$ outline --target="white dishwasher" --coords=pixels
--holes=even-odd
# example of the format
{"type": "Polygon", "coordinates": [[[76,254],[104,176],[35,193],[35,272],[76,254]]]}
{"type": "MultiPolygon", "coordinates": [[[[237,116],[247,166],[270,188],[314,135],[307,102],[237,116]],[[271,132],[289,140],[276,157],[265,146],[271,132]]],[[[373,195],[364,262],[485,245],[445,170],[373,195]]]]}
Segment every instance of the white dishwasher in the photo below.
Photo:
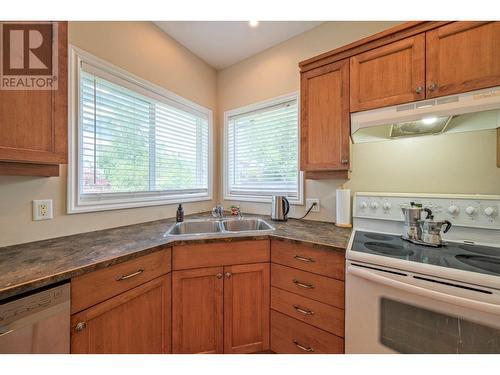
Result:
{"type": "Polygon", "coordinates": [[[51,354],[64,354],[70,352],[70,283],[61,285],[44,290],[31,293],[18,298],[6,300],[5,302],[0,301],[0,354],[28,353],[51,354]]]}

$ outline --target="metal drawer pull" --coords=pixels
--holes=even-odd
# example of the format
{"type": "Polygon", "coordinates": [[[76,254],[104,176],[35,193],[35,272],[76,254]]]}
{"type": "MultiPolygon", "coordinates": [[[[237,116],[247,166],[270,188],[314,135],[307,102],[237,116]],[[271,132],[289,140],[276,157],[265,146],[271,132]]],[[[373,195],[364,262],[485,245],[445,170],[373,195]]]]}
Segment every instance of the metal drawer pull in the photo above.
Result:
{"type": "Polygon", "coordinates": [[[306,289],[313,289],[314,287],[314,285],[313,284],[309,284],[298,281],[300,280],[294,279],[293,282],[296,286],[306,289]]]}
{"type": "Polygon", "coordinates": [[[139,275],[144,272],[144,269],[138,269],[136,272],[126,275],[118,277],[116,280],[119,281],[126,280],[136,276],[139,275]]]}
{"type": "Polygon", "coordinates": [[[299,255],[295,255],[294,258],[297,260],[310,263],[316,261],[313,258],[305,257],[299,255]]]}
{"type": "Polygon", "coordinates": [[[314,348],[310,347],[306,347],[302,345],[297,341],[294,339],[292,339],[292,342],[300,349],[306,352],[314,352],[314,348]]]}
{"type": "Polygon", "coordinates": [[[302,308],[298,305],[293,305],[294,309],[298,312],[304,315],[309,315],[307,316],[314,315],[314,312],[308,309],[304,308],[302,308]]]}

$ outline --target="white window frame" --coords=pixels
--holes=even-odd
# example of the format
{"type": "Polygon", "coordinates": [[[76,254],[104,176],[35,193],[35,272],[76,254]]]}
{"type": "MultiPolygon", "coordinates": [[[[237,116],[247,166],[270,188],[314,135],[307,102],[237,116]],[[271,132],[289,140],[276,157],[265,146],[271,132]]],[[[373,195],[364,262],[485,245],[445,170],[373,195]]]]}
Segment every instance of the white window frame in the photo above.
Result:
{"type": "Polygon", "coordinates": [[[224,112],[224,118],[222,164],[221,170],[223,171],[223,199],[233,201],[242,201],[270,203],[273,196],[256,194],[255,195],[239,194],[230,193],[228,176],[229,178],[228,147],[228,137],[229,117],[281,104],[291,100],[297,100],[297,121],[299,134],[297,143],[298,153],[297,169],[299,173],[298,192],[297,197],[288,197],[289,203],[293,205],[304,205],[304,177],[303,173],[300,169],[300,96],[298,90],[291,93],[269,99],[242,107],[230,110],[224,112]]]}
{"type": "Polygon", "coordinates": [[[68,99],[68,170],[67,193],[67,214],[90,212],[171,204],[188,202],[207,201],[213,199],[213,143],[213,111],[188,100],[172,92],[132,74],[85,51],[71,45],[69,46],[68,99]],[[79,148],[80,110],[79,106],[80,98],[80,69],[82,62],[86,63],[129,83],[135,88],[139,87],[147,91],[149,95],[154,94],[160,101],[174,103],[179,107],[186,107],[206,115],[208,120],[208,191],[202,193],[170,192],[166,195],[159,192],[121,193],[102,194],[99,199],[86,200],[81,197],[79,174],[80,169],[79,148]]]}

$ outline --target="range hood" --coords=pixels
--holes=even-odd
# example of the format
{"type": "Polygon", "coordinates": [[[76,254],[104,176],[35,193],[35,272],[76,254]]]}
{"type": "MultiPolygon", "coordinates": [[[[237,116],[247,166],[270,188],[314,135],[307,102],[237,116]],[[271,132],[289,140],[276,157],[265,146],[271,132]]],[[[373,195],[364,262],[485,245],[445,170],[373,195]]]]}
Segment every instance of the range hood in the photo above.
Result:
{"type": "Polygon", "coordinates": [[[353,143],[373,142],[411,137],[491,129],[500,127],[500,86],[488,89],[476,91],[406,104],[359,112],[351,114],[351,136],[353,143]]]}

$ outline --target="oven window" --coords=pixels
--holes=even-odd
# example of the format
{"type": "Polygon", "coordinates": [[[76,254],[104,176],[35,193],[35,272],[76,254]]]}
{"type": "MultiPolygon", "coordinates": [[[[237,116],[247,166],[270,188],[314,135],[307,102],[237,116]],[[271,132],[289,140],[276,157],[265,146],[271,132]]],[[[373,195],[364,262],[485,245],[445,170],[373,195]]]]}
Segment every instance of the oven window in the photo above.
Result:
{"type": "Polygon", "coordinates": [[[463,318],[447,315],[397,301],[382,297],[380,308],[381,313],[380,342],[387,347],[400,353],[413,354],[438,353],[442,354],[465,353],[500,353],[500,330],[470,321],[463,318]]]}

